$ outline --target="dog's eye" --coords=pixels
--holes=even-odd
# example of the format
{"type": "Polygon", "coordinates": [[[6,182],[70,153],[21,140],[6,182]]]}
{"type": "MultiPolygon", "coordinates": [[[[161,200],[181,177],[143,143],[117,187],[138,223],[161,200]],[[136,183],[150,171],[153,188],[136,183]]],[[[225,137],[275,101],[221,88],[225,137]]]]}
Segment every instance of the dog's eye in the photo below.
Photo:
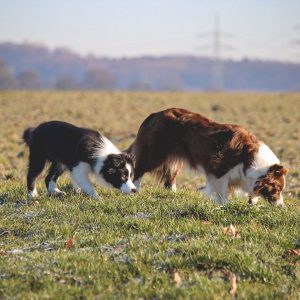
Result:
{"type": "Polygon", "coordinates": [[[115,169],[111,168],[108,169],[108,174],[114,174],[115,173],[115,169]]]}

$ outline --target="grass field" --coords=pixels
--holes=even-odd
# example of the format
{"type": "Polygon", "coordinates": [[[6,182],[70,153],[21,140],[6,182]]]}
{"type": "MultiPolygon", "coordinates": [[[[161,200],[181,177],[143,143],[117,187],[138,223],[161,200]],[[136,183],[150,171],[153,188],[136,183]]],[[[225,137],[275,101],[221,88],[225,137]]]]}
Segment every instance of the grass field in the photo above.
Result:
{"type": "Polygon", "coordinates": [[[0,299],[233,299],[300,299],[300,194],[299,190],[300,144],[300,94],[294,94],[130,93],[112,92],[0,92],[0,299]],[[70,182],[66,175],[58,183],[68,195],[59,199],[47,197],[43,181],[39,181],[38,189],[41,194],[37,201],[27,202],[25,184],[26,168],[28,151],[19,139],[24,129],[50,119],[58,119],[97,129],[111,139],[121,148],[126,148],[132,141],[140,124],[149,113],[173,106],[194,110],[219,121],[241,124],[253,131],[270,146],[290,171],[284,196],[287,209],[274,208],[262,201],[256,206],[247,205],[247,199],[233,198],[227,207],[217,207],[194,190],[203,183],[203,178],[187,172],[180,177],[178,183],[179,190],[176,194],[159,188],[149,176],[145,179],[142,192],[129,197],[118,192],[97,187],[101,200],[93,200],[81,195],[72,195],[70,182]]]}

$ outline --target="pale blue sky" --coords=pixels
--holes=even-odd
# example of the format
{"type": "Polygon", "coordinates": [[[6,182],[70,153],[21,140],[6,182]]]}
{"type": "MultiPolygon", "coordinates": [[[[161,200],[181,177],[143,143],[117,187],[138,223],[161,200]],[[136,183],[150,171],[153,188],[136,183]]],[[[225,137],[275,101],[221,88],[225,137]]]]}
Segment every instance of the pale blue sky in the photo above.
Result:
{"type": "Polygon", "coordinates": [[[300,44],[294,48],[290,42],[295,39],[300,39],[300,0],[128,0],[4,0],[0,0],[0,42],[4,41],[41,43],[51,47],[66,47],[84,55],[91,53],[95,54],[115,57],[149,55],[188,54],[210,54],[210,50],[199,50],[198,48],[207,44],[212,44],[212,40],[208,37],[199,37],[199,33],[213,30],[214,14],[219,13],[222,30],[233,33],[233,38],[223,38],[226,44],[232,45],[235,49],[223,51],[223,57],[240,58],[244,57],[281,60],[300,61],[300,44]],[[295,29],[296,24],[299,28],[295,29]]]}

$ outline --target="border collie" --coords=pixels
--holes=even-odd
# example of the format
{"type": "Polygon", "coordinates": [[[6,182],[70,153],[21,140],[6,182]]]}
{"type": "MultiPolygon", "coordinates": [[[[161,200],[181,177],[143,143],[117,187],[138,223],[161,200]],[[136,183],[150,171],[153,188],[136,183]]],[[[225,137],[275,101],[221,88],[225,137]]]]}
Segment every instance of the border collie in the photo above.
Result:
{"type": "Polygon", "coordinates": [[[134,185],[139,189],[142,176],[147,172],[154,172],[166,186],[176,191],[176,177],[180,172],[185,161],[193,169],[205,174],[207,183],[205,187],[201,189],[205,194],[219,204],[226,204],[229,190],[238,187],[248,194],[250,203],[255,203],[260,195],[274,205],[285,206],[281,193],[285,186],[285,177],[287,170],[280,164],[279,160],[267,145],[243,127],[236,125],[217,123],[199,114],[178,108],[171,108],[163,111],[151,114],[141,125],[134,142],[126,151],[136,156],[136,165],[134,177],[134,185]]]}
{"type": "Polygon", "coordinates": [[[36,179],[43,170],[47,161],[51,163],[48,174],[45,180],[46,185],[49,195],[60,196],[66,194],[57,188],[56,182],[58,177],[66,170],[70,171],[74,189],[78,191],[81,190],[93,198],[97,198],[98,196],[89,178],[89,173],[94,173],[97,181],[102,185],[119,189],[125,193],[136,192],[136,188],[131,179],[134,169],[134,155],[121,152],[106,138],[96,131],[85,128],[80,128],[68,123],[59,121],[52,121],[40,124],[37,128],[29,128],[24,131],[23,135],[23,139],[29,147],[29,162],[27,180],[27,186],[30,199],[38,195],[35,187],[36,179]]]}

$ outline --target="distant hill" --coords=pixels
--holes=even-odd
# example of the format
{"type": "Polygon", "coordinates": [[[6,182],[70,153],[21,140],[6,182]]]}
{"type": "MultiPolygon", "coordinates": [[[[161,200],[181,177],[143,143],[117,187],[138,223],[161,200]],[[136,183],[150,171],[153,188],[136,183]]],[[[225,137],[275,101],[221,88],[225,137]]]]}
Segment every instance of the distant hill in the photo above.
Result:
{"type": "MultiPolygon", "coordinates": [[[[21,88],[40,88],[79,89],[110,89],[133,90],[185,90],[189,91],[208,90],[214,86],[212,72],[214,65],[213,59],[191,56],[175,56],[124,58],[117,59],[92,56],[83,57],[69,50],[60,48],[51,51],[45,46],[29,44],[0,43],[0,59],[11,71],[12,85],[21,88]]],[[[300,90],[300,64],[245,59],[240,61],[226,60],[222,61],[223,78],[222,89],[232,91],[291,91],[300,90]]]]}

